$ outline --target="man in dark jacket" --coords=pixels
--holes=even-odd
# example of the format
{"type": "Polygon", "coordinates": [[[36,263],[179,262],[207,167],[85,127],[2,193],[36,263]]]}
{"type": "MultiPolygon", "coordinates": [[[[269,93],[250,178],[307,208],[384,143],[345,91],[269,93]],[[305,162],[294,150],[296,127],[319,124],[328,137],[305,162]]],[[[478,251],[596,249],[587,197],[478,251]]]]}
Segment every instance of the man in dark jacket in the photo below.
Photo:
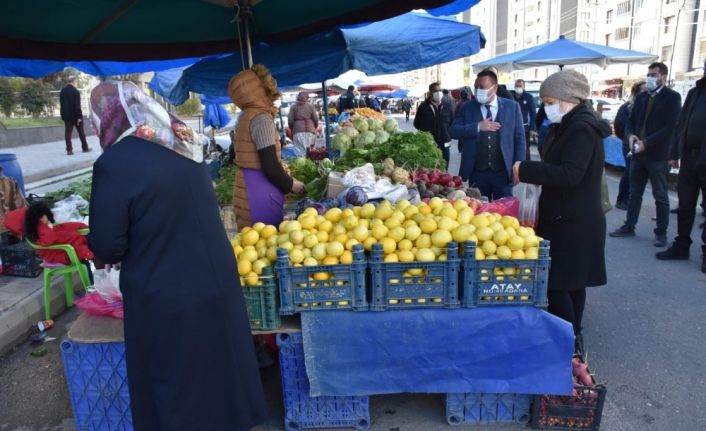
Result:
{"type": "Polygon", "coordinates": [[[338,105],[338,110],[339,114],[347,110],[354,109],[356,106],[356,102],[355,104],[356,98],[354,91],[355,87],[351,84],[347,89],[346,93],[340,97],[338,105]]]}
{"type": "Polygon", "coordinates": [[[521,79],[515,80],[515,87],[513,92],[511,92],[514,101],[519,104],[521,111],[523,124],[525,132],[526,148],[526,160],[531,160],[530,153],[530,135],[536,132],[535,123],[536,109],[533,96],[532,95],[524,91],[525,85],[525,81],[521,79]]]}
{"type": "Polygon", "coordinates": [[[511,100],[500,98],[496,96],[497,78],[493,72],[485,70],[479,73],[475,81],[476,95],[475,99],[466,103],[459,113],[451,128],[451,136],[462,141],[462,155],[459,175],[470,184],[479,188],[482,195],[492,200],[512,195],[512,166],[515,162],[525,160],[525,141],[520,109],[517,103],[511,100]]]}
{"type": "Polygon", "coordinates": [[[640,81],[632,85],[630,100],[626,102],[619,108],[614,121],[614,126],[615,134],[623,143],[623,154],[625,158],[625,170],[621,178],[619,185],[619,192],[616,201],[615,209],[628,210],[629,192],[630,164],[632,156],[627,157],[630,151],[625,134],[625,129],[629,116],[631,110],[638,95],[646,90],[645,81],[640,81]]]}
{"type": "Polygon", "coordinates": [[[634,236],[642,202],[642,198],[648,180],[650,180],[657,211],[657,222],[654,245],[661,248],[667,245],[666,235],[669,221],[668,176],[670,167],[668,163],[671,137],[681,109],[681,95],[665,86],[668,73],[668,67],[662,63],[654,63],[649,66],[646,82],[647,93],[639,94],[627,122],[625,134],[632,151],[630,178],[630,194],[626,221],[622,227],[610,233],[610,237],[630,237],[634,236]]]}
{"type": "Polygon", "coordinates": [[[92,150],[88,147],[83,126],[83,117],[81,107],[81,99],[79,91],[76,88],[76,77],[71,77],[67,85],[60,91],[60,112],[61,118],[64,122],[65,126],[65,134],[66,150],[68,155],[73,155],[72,140],[72,135],[74,127],[77,129],[82,146],[83,152],[88,152],[92,150]]]}
{"type": "Polygon", "coordinates": [[[442,94],[440,83],[436,82],[429,85],[429,92],[425,101],[420,104],[417,110],[414,120],[414,126],[417,130],[428,132],[432,134],[436,143],[441,150],[448,166],[450,155],[449,149],[451,138],[449,130],[452,123],[452,112],[442,104],[442,94]]]}
{"type": "MultiPolygon", "coordinates": [[[[657,253],[656,257],[661,260],[679,259],[684,260],[689,259],[689,249],[692,242],[691,237],[691,231],[694,223],[696,207],[700,193],[706,193],[706,134],[704,126],[706,122],[706,76],[697,82],[696,87],[690,90],[678,120],[670,151],[669,159],[672,166],[680,169],[677,188],[679,203],[677,220],[678,224],[678,234],[672,246],[665,251],[657,253]]],[[[702,226],[702,250],[704,254],[701,267],[702,272],[706,273],[706,231],[702,226]]]]}

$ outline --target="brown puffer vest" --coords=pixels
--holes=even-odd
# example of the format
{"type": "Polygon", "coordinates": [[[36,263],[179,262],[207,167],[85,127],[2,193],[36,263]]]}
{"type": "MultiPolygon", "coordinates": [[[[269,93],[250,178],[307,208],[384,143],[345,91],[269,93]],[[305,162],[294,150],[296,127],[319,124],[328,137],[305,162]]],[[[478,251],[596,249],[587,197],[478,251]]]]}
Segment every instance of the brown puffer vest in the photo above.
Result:
{"type": "MultiPolygon", "coordinates": [[[[267,97],[259,79],[253,71],[246,70],[235,76],[229,83],[229,94],[234,103],[243,111],[239,120],[235,135],[235,162],[239,169],[235,179],[233,205],[238,230],[252,224],[249,201],[243,172],[242,168],[261,169],[261,165],[255,144],[250,134],[250,123],[258,115],[264,113],[269,115],[274,119],[274,108],[271,100],[267,97]]],[[[275,145],[278,161],[280,158],[281,146],[279,141],[275,138],[275,145]]]]}

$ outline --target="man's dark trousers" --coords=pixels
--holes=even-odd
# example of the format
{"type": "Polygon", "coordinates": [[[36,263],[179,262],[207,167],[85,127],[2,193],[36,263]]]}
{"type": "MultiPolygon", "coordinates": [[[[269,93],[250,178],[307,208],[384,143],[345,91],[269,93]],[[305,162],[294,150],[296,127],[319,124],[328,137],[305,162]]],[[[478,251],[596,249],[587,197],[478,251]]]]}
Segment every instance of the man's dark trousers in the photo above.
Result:
{"type": "Polygon", "coordinates": [[[491,201],[505,197],[512,196],[512,185],[509,180],[507,172],[503,170],[495,172],[491,170],[480,171],[476,170],[472,173],[469,184],[478,188],[482,196],[486,196],[491,201]]]}
{"type": "Polygon", "coordinates": [[[634,230],[637,223],[641,207],[643,196],[648,179],[650,181],[654,198],[656,203],[657,223],[657,227],[653,232],[658,235],[665,235],[668,227],[669,217],[668,182],[667,180],[670,167],[667,161],[653,161],[643,154],[635,154],[631,160],[630,173],[630,194],[627,215],[626,224],[630,229],[634,230]]]}
{"type": "MultiPolygon", "coordinates": [[[[681,160],[677,189],[679,201],[678,216],[678,235],[675,240],[675,246],[687,252],[692,242],[691,237],[691,233],[695,218],[695,213],[700,193],[706,193],[706,165],[701,165],[697,164],[698,156],[698,150],[687,150],[681,160]]],[[[706,254],[706,229],[702,229],[702,249],[706,254]]]]}
{"type": "Polygon", "coordinates": [[[64,120],[65,128],[65,133],[66,149],[67,153],[71,152],[73,151],[72,142],[72,135],[74,126],[78,130],[78,134],[81,142],[83,151],[88,151],[88,146],[83,126],[83,119],[73,120],[72,121],[64,120]]]}

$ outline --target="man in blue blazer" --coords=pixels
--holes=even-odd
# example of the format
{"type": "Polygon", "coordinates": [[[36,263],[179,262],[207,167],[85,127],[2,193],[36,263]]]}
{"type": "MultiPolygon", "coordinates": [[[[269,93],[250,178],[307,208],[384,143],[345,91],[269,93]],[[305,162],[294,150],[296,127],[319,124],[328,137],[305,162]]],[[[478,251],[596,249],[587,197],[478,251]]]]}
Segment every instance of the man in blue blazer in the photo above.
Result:
{"type": "Polygon", "coordinates": [[[462,147],[462,155],[459,175],[470,184],[480,189],[481,194],[493,200],[512,195],[512,167],[515,162],[525,160],[526,144],[521,111],[519,105],[514,101],[497,96],[498,83],[496,74],[488,69],[478,73],[475,83],[476,94],[475,99],[467,103],[462,107],[451,128],[451,137],[459,140],[462,147]]]}

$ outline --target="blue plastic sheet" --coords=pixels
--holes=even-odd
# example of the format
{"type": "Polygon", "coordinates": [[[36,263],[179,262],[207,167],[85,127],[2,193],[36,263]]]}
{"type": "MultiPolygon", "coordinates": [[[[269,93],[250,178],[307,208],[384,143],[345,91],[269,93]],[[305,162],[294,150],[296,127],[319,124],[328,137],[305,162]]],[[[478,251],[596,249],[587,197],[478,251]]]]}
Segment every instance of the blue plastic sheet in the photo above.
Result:
{"type": "MultiPolygon", "coordinates": [[[[412,70],[442,63],[475,54],[484,46],[485,40],[479,27],[449,19],[436,17],[420,13],[408,13],[390,19],[363,25],[338,28],[322,33],[290,42],[277,44],[270,44],[259,41],[253,43],[253,62],[266,64],[276,79],[280,88],[294,87],[302,84],[320,82],[334,78],[351,69],[357,69],[371,76],[412,70]]],[[[190,92],[215,96],[227,96],[228,81],[242,69],[241,53],[230,55],[205,59],[185,69],[157,73],[149,86],[172,104],[179,105],[187,99],[190,92]]]]}
{"type": "Polygon", "coordinates": [[[574,346],[572,325],[535,307],[487,307],[483,308],[451,310],[404,310],[385,312],[355,312],[329,311],[302,313],[305,358],[312,396],[356,396],[393,393],[506,393],[570,395],[572,390],[571,361],[574,346]]]}
{"type": "Polygon", "coordinates": [[[62,70],[66,67],[72,67],[90,75],[99,76],[108,76],[124,74],[158,71],[189,66],[201,58],[190,58],[133,62],[101,61],[59,61],[35,59],[0,58],[0,76],[17,76],[31,78],[39,78],[62,70]]]}
{"type": "Polygon", "coordinates": [[[619,167],[626,167],[625,158],[623,154],[623,143],[617,136],[611,135],[603,140],[604,145],[605,159],[605,163],[608,164],[619,167]]]}

